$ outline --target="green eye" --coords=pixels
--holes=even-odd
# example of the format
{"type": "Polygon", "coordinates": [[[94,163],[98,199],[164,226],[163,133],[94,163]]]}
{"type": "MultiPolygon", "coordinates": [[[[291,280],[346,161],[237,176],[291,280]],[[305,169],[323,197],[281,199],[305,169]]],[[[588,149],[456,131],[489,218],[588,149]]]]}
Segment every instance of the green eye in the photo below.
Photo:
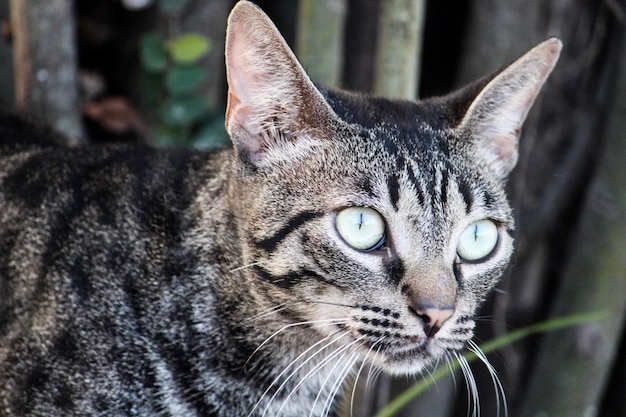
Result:
{"type": "Polygon", "coordinates": [[[345,242],[354,249],[366,251],[374,250],[380,248],[384,242],[385,234],[385,224],[381,215],[376,211],[370,208],[364,207],[350,207],[339,212],[336,217],[336,229],[345,242]]]}
{"type": "Polygon", "coordinates": [[[498,241],[498,231],[497,226],[492,220],[480,220],[469,225],[461,234],[457,248],[457,254],[462,260],[469,261],[478,261],[488,256],[494,249],[498,241]]]}

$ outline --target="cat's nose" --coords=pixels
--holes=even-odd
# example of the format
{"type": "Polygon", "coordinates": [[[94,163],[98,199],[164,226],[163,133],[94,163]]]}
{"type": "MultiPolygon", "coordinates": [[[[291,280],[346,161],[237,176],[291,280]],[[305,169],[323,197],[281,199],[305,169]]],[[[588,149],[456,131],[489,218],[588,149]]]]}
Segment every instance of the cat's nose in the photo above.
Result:
{"type": "Polygon", "coordinates": [[[418,316],[424,323],[424,331],[428,337],[432,337],[440,330],[443,323],[453,316],[454,312],[454,308],[427,307],[417,304],[417,305],[408,306],[412,313],[418,316]]]}

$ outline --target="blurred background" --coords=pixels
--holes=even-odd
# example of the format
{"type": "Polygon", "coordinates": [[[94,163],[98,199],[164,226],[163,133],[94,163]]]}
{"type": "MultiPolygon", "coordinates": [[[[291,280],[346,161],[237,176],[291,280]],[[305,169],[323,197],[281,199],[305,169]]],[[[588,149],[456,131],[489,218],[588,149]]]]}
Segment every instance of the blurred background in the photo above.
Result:
{"type": "MultiPolygon", "coordinates": [[[[595,318],[561,330],[536,332],[489,355],[505,390],[510,417],[597,416],[626,416],[626,152],[626,0],[267,0],[256,2],[270,15],[315,82],[335,87],[408,99],[441,95],[498,69],[548,37],[557,36],[565,43],[561,59],[530,114],[521,138],[519,163],[508,185],[517,221],[517,249],[513,265],[479,314],[476,341],[479,345],[534,324],[574,314],[600,313],[595,318]]],[[[0,106],[29,113],[62,130],[73,143],[120,141],[146,142],[158,146],[190,146],[206,149],[230,146],[222,125],[226,93],[223,47],[226,21],[234,0],[0,0],[2,35],[0,42],[0,106]]],[[[367,375],[360,376],[352,406],[349,398],[337,408],[336,416],[372,417],[415,382],[433,382],[431,387],[393,415],[411,417],[446,417],[471,415],[473,407],[462,374],[455,374],[436,381],[429,375],[413,378],[376,377],[365,391],[367,375]]],[[[505,415],[487,367],[479,362],[471,364],[480,400],[480,416],[505,415]]]]}

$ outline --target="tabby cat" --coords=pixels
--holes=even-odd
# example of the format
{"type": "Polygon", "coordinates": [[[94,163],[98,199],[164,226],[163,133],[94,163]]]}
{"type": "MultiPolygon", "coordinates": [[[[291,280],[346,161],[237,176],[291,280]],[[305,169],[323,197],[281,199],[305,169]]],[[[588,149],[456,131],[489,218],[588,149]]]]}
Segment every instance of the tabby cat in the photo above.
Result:
{"type": "Polygon", "coordinates": [[[528,111],[556,61],[562,44],[556,39],[547,40],[505,69],[448,96],[415,102],[384,99],[315,87],[268,18],[252,3],[241,1],[229,17],[226,50],[229,90],[226,124],[234,149],[211,153],[182,150],[159,150],[123,145],[67,147],[59,137],[12,116],[3,116],[0,125],[0,414],[5,416],[326,416],[345,376],[367,366],[394,374],[415,373],[467,346],[473,333],[475,310],[507,265],[513,249],[513,219],[504,191],[505,179],[516,163],[518,134],[528,111]]]}

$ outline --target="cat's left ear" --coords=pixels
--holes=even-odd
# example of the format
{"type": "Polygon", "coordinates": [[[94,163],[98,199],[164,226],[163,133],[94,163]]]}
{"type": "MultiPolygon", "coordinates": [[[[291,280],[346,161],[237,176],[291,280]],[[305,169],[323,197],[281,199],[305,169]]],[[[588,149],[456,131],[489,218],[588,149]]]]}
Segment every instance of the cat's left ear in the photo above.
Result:
{"type": "Polygon", "coordinates": [[[518,154],[518,141],[523,123],[541,88],[557,62],[562,46],[562,42],[554,37],[538,45],[495,76],[480,92],[472,102],[457,129],[472,138],[477,156],[499,176],[504,179],[516,165],[518,154]]]}
{"type": "Polygon", "coordinates": [[[229,17],[226,41],[226,64],[229,89],[226,116],[226,128],[240,157],[254,165],[261,164],[272,150],[281,149],[280,155],[294,154],[305,147],[306,138],[333,137],[329,131],[334,114],[319,91],[314,85],[270,19],[253,3],[240,0],[233,9],[229,17]]]}

